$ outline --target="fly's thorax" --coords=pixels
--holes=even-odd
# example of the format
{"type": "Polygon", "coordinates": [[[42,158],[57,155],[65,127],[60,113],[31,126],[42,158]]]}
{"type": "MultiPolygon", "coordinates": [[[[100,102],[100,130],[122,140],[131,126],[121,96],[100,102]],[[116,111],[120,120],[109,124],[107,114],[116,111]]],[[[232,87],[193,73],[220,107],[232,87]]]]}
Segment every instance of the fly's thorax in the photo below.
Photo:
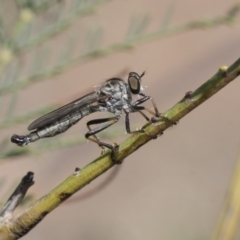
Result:
{"type": "Polygon", "coordinates": [[[127,83],[121,79],[117,78],[112,78],[114,79],[110,79],[104,83],[100,89],[98,90],[99,98],[102,99],[106,98],[104,106],[101,106],[99,110],[102,111],[108,111],[114,113],[117,111],[121,111],[123,108],[125,109],[129,108],[132,101],[132,97],[127,83]]]}
{"type": "Polygon", "coordinates": [[[110,79],[104,83],[100,89],[98,91],[99,95],[107,95],[116,100],[121,100],[124,98],[131,98],[131,95],[128,84],[123,80],[118,78],[112,78],[114,79],[110,79]]]}

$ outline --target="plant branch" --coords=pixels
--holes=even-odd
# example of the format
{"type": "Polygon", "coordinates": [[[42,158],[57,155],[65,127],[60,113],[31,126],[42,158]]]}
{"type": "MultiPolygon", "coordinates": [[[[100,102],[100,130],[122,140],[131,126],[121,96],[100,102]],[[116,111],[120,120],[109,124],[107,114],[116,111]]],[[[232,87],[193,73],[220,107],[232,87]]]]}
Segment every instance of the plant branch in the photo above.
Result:
{"type": "MultiPolygon", "coordinates": [[[[33,178],[34,174],[32,172],[28,172],[22,179],[21,181],[15,190],[7,201],[3,207],[0,211],[0,227],[5,224],[6,224],[12,220],[13,216],[13,212],[15,209],[17,207],[24,197],[27,191],[34,183],[33,178]]],[[[2,239],[1,236],[0,234],[0,239],[2,239]]]]}
{"type": "MultiPolygon", "coordinates": [[[[49,193],[33,204],[23,213],[11,222],[6,224],[0,228],[0,234],[2,240],[14,240],[23,236],[41,221],[44,217],[72,195],[109,169],[115,165],[112,160],[110,151],[107,152],[82,169],[76,168],[74,173],[58,186],[49,193]]],[[[228,68],[225,66],[221,67],[217,73],[201,86],[193,92],[186,93],[185,97],[169,110],[164,113],[163,115],[175,121],[178,121],[191,111],[216,93],[240,75],[240,59],[239,59],[228,68]]],[[[148,124],[144,126],[145,133],[134,134],[124,141],[120,146],[114,157],[116,161],[121,162],[132,153],[152,139],[150,136],[156,136],[160,134],[169,127],[171,126],[171,122],[166,122],[161,118],[155,125],[151,124],[148,124]]]]}

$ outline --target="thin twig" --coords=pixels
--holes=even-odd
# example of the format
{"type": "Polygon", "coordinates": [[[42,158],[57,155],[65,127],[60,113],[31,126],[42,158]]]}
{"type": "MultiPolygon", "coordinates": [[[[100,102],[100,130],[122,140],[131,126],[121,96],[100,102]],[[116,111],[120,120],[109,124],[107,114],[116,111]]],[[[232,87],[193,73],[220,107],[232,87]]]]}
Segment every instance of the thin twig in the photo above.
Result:
{"type": "MultiPolygon", "coordinates": [[[[15,209],[17,207],[24,197],[27,191],[34,183],[33,178],[34,174],[32,172],[28,172],[22,179],[21,181],[6,203],[0,211],[0,226],[9,222],[13,217],[13,212],[15,209]]],[[[1,236],[0,238],[1,240],[1,236]]]]}
{"type": "MultiPolygon", "coordinates": [[[[23,213],[12,222],[3,226],[0,230],[0,236],[2,236],[2,240],[15,240],[23,236],[39,223],[45,216],[76,192],[85,186],[112,167],[114,166],[111,156],[112,155],[109,151],[99,157],[81,170],[76,168],[75,172],[62,183],[49,193],[33,204],[23,213]]],[[[240,75],[240,58],[228,68],[225,66],[221,67],[217,73],[195,91],[190,93],[187,93],[184,98],[169,110],[164,113],[163,115],[175,121],[178,121],[191,111],[216,93],[240,75]]],[[[119,147],[118,151],[114,154],[115,161],[122,162],[125,158],[152,139],[150,136],[156,136],[160,134],[172,124],[169,121],[165,122],[162,118],[153,126],[151,123],[144,126],[145,133],[134,134],[122,143],[119,147]]]]}

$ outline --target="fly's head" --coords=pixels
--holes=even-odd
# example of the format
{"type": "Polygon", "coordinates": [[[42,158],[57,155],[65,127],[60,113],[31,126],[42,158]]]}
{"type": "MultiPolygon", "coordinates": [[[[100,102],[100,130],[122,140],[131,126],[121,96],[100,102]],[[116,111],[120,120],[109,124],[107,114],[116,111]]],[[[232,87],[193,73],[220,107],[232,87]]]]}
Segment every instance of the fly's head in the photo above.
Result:
{"type": "Polygon", "coordinates": [[[138,74],[134,72],[130,72],[129,75],[128,79],[128,83],[130,90],[132,94],[139,94],[141,90],[142,86],[141,85],[141,78],[144,76],[145,72],[144,72],[140,75],[138,75],[138,74]]]}

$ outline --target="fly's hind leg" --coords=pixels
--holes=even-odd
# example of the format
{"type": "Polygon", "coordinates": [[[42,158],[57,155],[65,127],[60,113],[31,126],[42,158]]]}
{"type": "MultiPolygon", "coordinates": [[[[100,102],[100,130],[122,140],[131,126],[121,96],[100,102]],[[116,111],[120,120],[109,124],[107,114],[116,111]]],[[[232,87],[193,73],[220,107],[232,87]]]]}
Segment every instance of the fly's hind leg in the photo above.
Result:
{"type": "Polygon", "coordinates": [[[116,144],[110,144],[100,141],[96,135],[94,135],[109,127],[119,121],[119,116],[114,117],[108,118],[107,118],[91,120],[87,122],[87,126],[89,130],[85,135],[86,138],[91,141],[96,143],[102,150],[103,153],[105,149],[105,147],[111,150],[112,150],[112,159],[114,163],[118,163],[114,158],[114,151],[115,153],[118,148],[118,145],[116,144]],[[101,126],[91,129],[91,125],[101,124],[106,122],[109,122],[101,126]]]}

